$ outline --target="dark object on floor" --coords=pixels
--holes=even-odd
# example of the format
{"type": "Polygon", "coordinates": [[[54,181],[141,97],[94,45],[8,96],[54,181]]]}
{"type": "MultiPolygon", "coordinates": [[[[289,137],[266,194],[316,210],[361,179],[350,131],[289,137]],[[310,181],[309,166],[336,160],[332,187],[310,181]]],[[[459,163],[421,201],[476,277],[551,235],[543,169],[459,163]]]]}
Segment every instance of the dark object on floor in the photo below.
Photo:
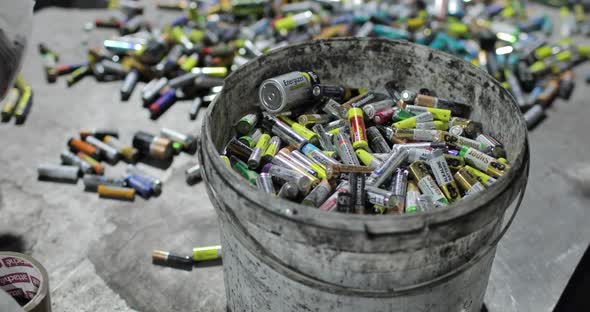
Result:
{"type": "Polygon", "coordinates": [[[590,298],[587,294],[590,287],[590,244],[586,250],[582,258],[578,264],[574,272],[555,307],[554,312],[585,311],[590,311],[590,298]]]}
{"type": "Polygon", "coordinates": [[[8,233],[4,233],[6,234],[0,234],[0,251],[7,251],[20,252],[20,253],[24,252],[25,248],[25,243],[24,239],[20,236],[8,233]]]}

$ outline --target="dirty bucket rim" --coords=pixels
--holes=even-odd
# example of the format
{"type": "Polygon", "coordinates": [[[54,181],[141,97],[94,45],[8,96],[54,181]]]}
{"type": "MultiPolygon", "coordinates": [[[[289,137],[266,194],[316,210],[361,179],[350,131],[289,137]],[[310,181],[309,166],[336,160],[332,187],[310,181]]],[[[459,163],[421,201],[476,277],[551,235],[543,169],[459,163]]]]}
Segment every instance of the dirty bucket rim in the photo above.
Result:
{"type": "MultiPolygon", "coordinates": [[[[493,77],[471,64],[452,55],[423,46],[408,42],[376,38],[359,38],[347,37],[316,40],[292,45],[274,50],[249,62],[228,76],[225,81],[224,88],[209,107],[203,123],[202,130],[204,141],[201,147],[205,156],[209,158],[214,169],[232,190],[238,193],[256,206],[261,207],[266,211],[293,222],[333,229],[365,232],[385,230],[388,234],[396,232],[410,232],[422,229],[427,225],[431,225],[449,222],[469,214],[487,205],[497,197],[507,190],[513,179],[522,179],[522,169],[529,161],[524,152],[528,143],[528,134],[523,117],[513,97],[493,77]],[[510,170],[493,185],[482,192],[453,204],[450,209],[442,209],[414,214],[390,215],[355,215],[321,211],[317,208],[306,206],[278,198],[267,198],[272,207],[258,198],[259,192],[244,181],[241,177],[222,162],[212,140],[210,122],[211,113],[225,93],[232,88],[232,82],[241,72],[264,66],[267,56],[283,53],[287,50],[309,47],[316,45],[346,44],[355,41],[365,41],[386,46],[393,48],[398,45],[403,45],[429,52],[442,58],[446,61],[456,61],[461,62],[478,75],[484,75],[487,81],[496,86],[501,93],[509,99],[510,106],[519,119],[524,135],[520,149],[510,170]]],[[[526,182],[521,188],[526,188],[526,182]]]]}

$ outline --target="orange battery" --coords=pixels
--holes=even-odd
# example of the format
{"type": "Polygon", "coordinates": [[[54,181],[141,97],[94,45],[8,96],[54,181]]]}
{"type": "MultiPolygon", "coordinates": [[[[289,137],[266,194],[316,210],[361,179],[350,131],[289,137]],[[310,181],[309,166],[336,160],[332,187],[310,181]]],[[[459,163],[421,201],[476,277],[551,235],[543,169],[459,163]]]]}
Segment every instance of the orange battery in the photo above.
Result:
{"type": "Polygon", "coordinates": [[[75,138],[71,138],[68,142],[68,145],[73,149],[78,152],[82,152],[83,153],[91,156],[92,157],[98,158],[99,154],[97,148],[85,142],[75,138]]]}

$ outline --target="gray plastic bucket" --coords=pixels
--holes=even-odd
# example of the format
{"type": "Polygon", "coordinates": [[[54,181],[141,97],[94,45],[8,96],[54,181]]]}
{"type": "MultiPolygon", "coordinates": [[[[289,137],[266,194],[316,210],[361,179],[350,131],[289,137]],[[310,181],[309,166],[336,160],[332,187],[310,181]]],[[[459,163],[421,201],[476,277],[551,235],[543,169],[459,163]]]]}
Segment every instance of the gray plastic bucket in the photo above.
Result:
{"type": "Polygon", "coordinates": [[[227,305],[229,311],[478,311],[482,304],[497,244],[507,229],[516,213],[526,186],[529,158],[526,125],[514,100],[493,78],[471,65],[452,56],[410,43],[366,38],[341,38],[304,43],[273,51],[241,67],[226,79],[224,89],[209,109],[204,122],[199,153],[209,194],[220,220],[227,305]],[[401,215],[351,215],[321,211],[260,193],[224,164],[218,155],[234,132],[230,128],[242,115],[259,110],[257,91],[259,85],[264,79],[295,70],[312,70],[318,73],[323,82],[359,87],[383,86],[386,81],[395,80],[402,86],[412,89],[426,87],[436,91],[439,96],[461,100],[473,106],[473,119],[483,121],[484,130],[505,143],[512,169],[488,190],[444,209],[420,214],[401,215]],[[518,200],[509,221],[503,223],[504,214],[518,196],[518,200]]]}

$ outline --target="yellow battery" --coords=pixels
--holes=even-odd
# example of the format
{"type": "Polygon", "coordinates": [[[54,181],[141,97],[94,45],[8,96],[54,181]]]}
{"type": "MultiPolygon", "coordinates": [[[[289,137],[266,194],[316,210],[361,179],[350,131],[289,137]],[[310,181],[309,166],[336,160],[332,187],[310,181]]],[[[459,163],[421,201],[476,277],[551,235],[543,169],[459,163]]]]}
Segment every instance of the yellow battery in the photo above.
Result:
{"type": "Polygon", "coordinates": [[[444,121],[449,121],[451,117],[451,112],[450,110],[437,108],[427,107],[426,109],[427,111],[432,113],[434,119],[444,121]]]}
{"type": "Polygon", "coordinates": [[[231,164],[229,159],[228,157],[224,155],[220,155],[220,159],[229,167],[227,168],[231,168],[231,164]]]}
{"type": "Polygon", "coordinates": [[[334,158],[336,154],[336,152],[334,151],[322,151],[324,154],[330,157],[334,158]]]}
{"type": "Polygon", "coordinates": [[[473,175],[477,177],[478,181],[479,181],[484,185],[487,187],[491,186],[495,181],[496,183],[496,179],[486,174],[479,170],[468,165],[466,165],[465,168],[470,171],[473,175]]]}
{"type": "Polygon", "coordinates": [[[364,121],[363,113],[362,109],[358,108],[350,108],[348,111],[348,119],[350,123],[350,131],[353,149],[362,149],[367,150],[369,149],[364,121]]]}
{"type": "Polygon", "coordinates": [[[447,30],[449,34],[457,37],[464,37],[469,31],[468,25],[461,23],[457,22],[453,22],[448,24],[447,30]]]}
{"type": "Polygon", "coordinates": [[[279,115],[278,118],[282,121],[286,123],[296,132],[311,142],[315,142],[319,139],[319,135],[311,130],[300,124],[283,115],[279,115]]]}
{"type": "Polygon", "coordinates": [[[121,187],[117,187],[102,185],[98,185],[97,191],[100,197],[120,199],[126,200],[130,200],[130,201],[134,200],[135,194],[135,189],[131,188],[121,187]]]}
{"type": "Polygon", "coordinates": [[[228,73],[228,69],[225,67],[200,67],[202,68],[194,69],[199,71],[199,73],[215,77],[219,77],[222,78],[226,77],[228,73]]]}
{"type": "Polygon", "coordinates": [[[552,55],[552,50],[551,46],[547,45],[543,45],[535,50],[533,53],[535,57],[535,59],[539,60],[543,60],[552,55]]]}
{"type": "Polygon", "coordinates": [[[407,129],[416,128],[416,124],[417,122],[415,117],[411,117],[409,118],[408,118],[392,124],[393,129],[394,128],[401,129],[407,129]]]}
{"type": "Polygon", "coordinates": [[[340,128],[336,128],[328,131],[327,132],[332,135],[336,135],[339,134],[340,130],[340,128]]]}
{"type": "Polygon", "coordinates": [[[295,28],[296,26],[296,22],[292,16],[288,16],[275,21],[275,28],[278,30],[284,30],[288,31],[295,28]]]}
{"type": "Polygon", "coordinates": [[[190,56],[181,64],[180,65],[181,69],[182,69],[187,72],[191,71],[197,64],[198,60],[199,59],[198,54],[195,53],[190,56]]]}
{"type": "Polygon", "coordinates": [[[16,88],[12,87],[5,98],[1,113],[1,117],[3,121],[8,121],[11,117],[13,114],[20,96],[20,91],[16,88]]]}
{"type": "Polygon", "coordinates": [[[221,245],[215,245],[213,246],[197,247],[193,248],[193,260],[198,262],[200,261],[204,261],[220,259],[222,255],[221,254],[221,245]]]}

